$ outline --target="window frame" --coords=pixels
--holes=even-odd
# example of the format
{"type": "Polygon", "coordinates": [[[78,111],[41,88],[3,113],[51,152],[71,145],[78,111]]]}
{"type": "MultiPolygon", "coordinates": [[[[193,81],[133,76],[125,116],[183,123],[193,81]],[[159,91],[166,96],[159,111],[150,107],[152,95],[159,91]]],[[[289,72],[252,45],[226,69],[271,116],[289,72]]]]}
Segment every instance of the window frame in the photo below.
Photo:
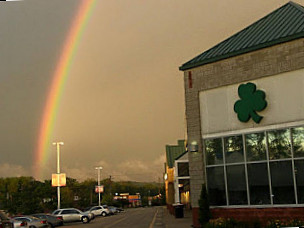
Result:
{"type": "Polygon", "coordinates": [[[254,208],[261,207],[259,208],[278,207],[303,207],[304,203],[298,203],[298,191],[296,179],[295,168],[295,161],[300,160],[304,160],[304,156],[302,157],[294,157],[293,138],[293,129],[295,128],[304,127],[304,124],[296,125],[292,124],[288,125],[285,124],[284,126],[276,126],[264,127],[260,129],[253,129],[230,132],[223,134],[206,135],[205,137],[203,136],[202,140],[203,144],[202,148],[204,161],[205,181],[207,189],[208,191],[207,168],[216,167],[224,167],[224,176],[226,199],[226,205],[218,206],[211,206],[211,208],[222,207],[226,208],[227,207],[231,208],[242,207],[246,208],[249,207],[254,208]],[[291,161],[292,169],[292,175],[294,186],[294,190],[295,204],[274,204],[273,201],[272,183],[270,165],[271,162],[277,162],[280,161],[291,161]],[[258,163],[263,163],[267,165],[268,179],[269,184],[270,204],[263,204],[259,205],[251,204],[250,195],[250,191],[248,179],[248,164],[256,164],[258,163]],[[245,176],[247,192],[248,205],[230,205],[229,202],[227,179],[227,173],[226,168],[232,165],[244,165],[245,169],[245,176]],[[287,158],[282,158],[278,159],[270,160],[269,153],[269,149],[268,132],[276,130],[288,130],[289,134],[289,138],[291,145],[291,157],[287,158]],[[266,145],[266,160],[251,161],[247,161],[246,135],[251,134],[257,134],[259,133],[264,133],[265,137],[266,145]],[[225,143],[224,138],[234,136],[238,136],[236,135],[241,135],[243,144],[243,150],[244,162],[226,163],[225,150],[225,143]],[[218,139],[216,138],[221,138],[222,144],[223,164],[219,164],[207,165],[207,157],[205,149],[205,140],[218,139]]]}

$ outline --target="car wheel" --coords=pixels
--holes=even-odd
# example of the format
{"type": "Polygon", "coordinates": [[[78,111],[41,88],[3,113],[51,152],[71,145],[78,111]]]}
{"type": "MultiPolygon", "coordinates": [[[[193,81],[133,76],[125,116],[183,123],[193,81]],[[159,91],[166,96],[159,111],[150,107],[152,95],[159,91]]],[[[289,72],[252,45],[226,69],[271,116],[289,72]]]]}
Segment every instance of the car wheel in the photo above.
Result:
{"type": "Polygon", "coordinates": [[[83,216],[81,219],[82,223],[89,223],[90,220],[89,219],[87,216],[83,216]]]}
{"type": "Polygon", "coordinates": [[[103,212],[102,211],[101,216],[105,217],[107,215],[105,214],[107,213],[103,212]]]}

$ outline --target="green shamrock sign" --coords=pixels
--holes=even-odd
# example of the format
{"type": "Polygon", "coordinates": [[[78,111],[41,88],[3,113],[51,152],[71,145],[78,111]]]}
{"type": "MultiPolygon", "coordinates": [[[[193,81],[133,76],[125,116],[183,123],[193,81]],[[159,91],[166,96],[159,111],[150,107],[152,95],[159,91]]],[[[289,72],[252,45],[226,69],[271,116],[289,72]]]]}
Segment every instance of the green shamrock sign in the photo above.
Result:
{"type": "Polygon", "coordinates": [[[256,90],[256,85],[252,83],[249,83],[245,84],[241,84],[238,89],[238,94],[240,98],[240,100],[236,101],[234,105],[234,110],[237,114],[238,118],[241,122],[245,122],[249,121],[250,117],[252,118],[255,123],[259,123],[263,117],[257,114],[256,111],[261,111],[265,109],[267,105],[267,103],[265,99],[265,92],[264,92],[260,90],[256,90]]]}

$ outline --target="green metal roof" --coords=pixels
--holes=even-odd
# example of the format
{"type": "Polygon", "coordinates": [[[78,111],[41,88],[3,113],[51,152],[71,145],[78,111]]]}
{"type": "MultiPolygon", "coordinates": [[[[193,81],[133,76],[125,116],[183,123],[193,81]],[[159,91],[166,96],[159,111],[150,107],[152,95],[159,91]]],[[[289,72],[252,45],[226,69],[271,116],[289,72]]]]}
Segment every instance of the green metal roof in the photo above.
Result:
{"type": "Polygon", "coordinates": [[[231,57],[253,51],[281,43],[304,37],[304,7],[293,2],[288,2],[288,3],[269,14],[232,36],[187,62],[182,65],[179,69],[181,70],[185,70],[231,57]]]}
{"type": "Polygon", "coordinates": [[[166,145],[166,152],[167,164],[169,168],[173,168],[175,159],[185,152],[185,148],[184,143],[185,140],[178,140],[178,145],[166,145]]]}

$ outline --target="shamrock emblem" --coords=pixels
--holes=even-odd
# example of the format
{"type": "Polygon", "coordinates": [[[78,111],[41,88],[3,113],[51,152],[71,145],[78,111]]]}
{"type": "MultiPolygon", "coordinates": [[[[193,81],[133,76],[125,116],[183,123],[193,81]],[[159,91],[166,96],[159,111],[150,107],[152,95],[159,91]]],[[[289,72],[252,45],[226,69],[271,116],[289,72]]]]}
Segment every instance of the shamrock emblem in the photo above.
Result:
{"type": "Polygon", "coordinates": [[[245,84],[241,84],[238,89],[238,94],[241,99],[237,101],[234,105],[234,111],[239,115],[237,115],[239,120],[243,122],[247,122],[250,118],[251,117],[252,118],[254,122],[259,123],[263,117],[257,114],[256,111],[260,111],[264,110],[267,105],[267,103],[265,99],[265,92],[264,92],[260,90],[256,90],[256,85],[252,83],[249,83],[245,84]]]}

